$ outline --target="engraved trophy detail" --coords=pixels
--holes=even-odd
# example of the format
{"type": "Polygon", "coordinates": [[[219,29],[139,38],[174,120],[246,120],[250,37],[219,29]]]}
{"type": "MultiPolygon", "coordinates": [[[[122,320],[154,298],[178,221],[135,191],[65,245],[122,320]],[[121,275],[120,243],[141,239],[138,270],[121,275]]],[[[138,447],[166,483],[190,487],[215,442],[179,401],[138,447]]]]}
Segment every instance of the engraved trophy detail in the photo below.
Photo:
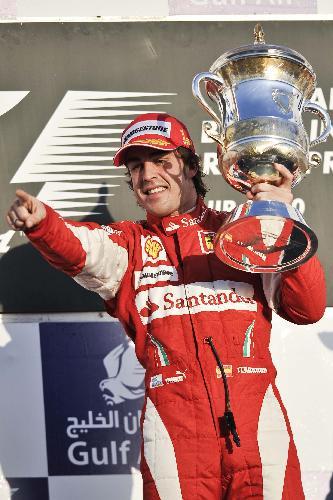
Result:
{"type": "MultiPolygon", "coordinates": [[[[218,163],[224,179],[235,189],[245,194],[255,183],[262,182],[278,184],[280,175],[274,167],[274,163],[283,164],[293,175],[292,187],[299,183],[312,167],[320,163],[319,155],[313,154],[310,161],[309,148],[325,141],[331,132],[330,115],[318,105],[309,101],[314,92],[316,83],[316,75],[307,60],[295,50],[283,46],[266,44],[262,27],[256,24],[254,44],[239,47],[223,54],[212,64],[209,72],[199,73],[194,77],[192,87],[194,96],[214,120],[216,127],[212,128],[209,122],[204,124],[205,134],[221,145],[223,160],[218,163]],[[324,131],[310,143],[302,121],[302,114],[306,111],[316,114],[324,124],[324,131]],[[209,105],[201,90],[201,84],[205,89],[205,93],[214,103],[218,113],[209,105]]],[[[215,240],[215,252],[222,261],[235,268],[254,273],[279,272],[295,268],[308,259],[316,252],[318,244],[317,237],[308,226],[297,209],[288,204],[276,201],[248,201],[234,209],[226,222],[220,229],[215,240]]]]}

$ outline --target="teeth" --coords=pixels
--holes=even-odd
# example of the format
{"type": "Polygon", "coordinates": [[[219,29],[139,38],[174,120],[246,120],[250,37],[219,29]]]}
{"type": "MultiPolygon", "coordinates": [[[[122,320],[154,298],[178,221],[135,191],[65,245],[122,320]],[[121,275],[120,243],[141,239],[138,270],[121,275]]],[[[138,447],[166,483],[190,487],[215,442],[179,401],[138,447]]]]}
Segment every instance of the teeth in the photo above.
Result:
{"type": "Polygon", "coordinates": [[[148,190],[148,194],[152,194],[161,192],[165,190],[167,188],[161,187],[158,187],[154,188],[150,190],[148,190]]]}

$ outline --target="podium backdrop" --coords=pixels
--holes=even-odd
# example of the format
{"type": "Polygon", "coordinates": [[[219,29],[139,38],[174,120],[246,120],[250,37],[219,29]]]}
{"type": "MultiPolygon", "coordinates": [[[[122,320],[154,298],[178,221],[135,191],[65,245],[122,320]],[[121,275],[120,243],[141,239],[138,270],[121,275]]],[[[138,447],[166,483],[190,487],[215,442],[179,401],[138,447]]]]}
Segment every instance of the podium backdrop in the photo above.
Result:
{"type": "MultiPolygon", "coordinates": [[[[139,113],[151,111],[165,111],[176,115],[188,125],[198,151],[202,156],[210,190],[207,196],[208,205],[218,209],[230,209],[244,198],[225,183],[217,168],[215,144],[209,142],[202,132],[202,122],[210,118],[192,98],[191,85],[195,73],[208,70],[212,62],[225,51],[243,44],[252,43],[254,22],[168,22],[108,23],[50,23],[0,24],[1,51],[0,106],[1,143],[0,198],[1,212],[5,212],[19,185],[58,210],[63,216],[105,222],[112,220],[141,218],[145,215],[139,210],[127,185],[123,169],[112,167],[112,157],[119,144],[120,130],[139,113]]],[[[0,304],[3,312],[66,311],[92,311],[103,307],[99,299],[80,289],[68,279],[49,269],[26,243],[25,237],[7,230],[3,217],[0,223],[0,304]]],[[[333,22],[315,21],[264,22],[267,42],[286,45],[302,53],[314,67],[319,79],[314,101],[330,111],[333,107],[333,70],[329,55],[333,42],[333,22]]],[[[331,226],[333,163],[333,137],[317,148],[324,162],[294,190],[295,203],[319,237],[319,254],[324,264],[327,276],[332,275],[332,258],[333,234],[331,226]]],[[[321,126],[315,115],[305,113],[304,121],[311,139],[318,135],[321,126]]],[[[329,306],[333,305],[333,282],[328,278],[329,306]]]]}

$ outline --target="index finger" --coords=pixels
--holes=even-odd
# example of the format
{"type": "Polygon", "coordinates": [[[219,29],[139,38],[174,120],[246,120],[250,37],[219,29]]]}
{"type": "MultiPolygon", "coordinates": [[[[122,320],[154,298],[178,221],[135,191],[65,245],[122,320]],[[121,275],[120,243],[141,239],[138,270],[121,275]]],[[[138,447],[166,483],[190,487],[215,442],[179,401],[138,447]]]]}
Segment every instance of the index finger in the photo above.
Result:
{"type": "Polygon", "coordinates": [[[17,189],[15,193],[17,197],[20,201],[24,203],[25,202],[29,202],[31,195],[23,190],[21,189],[17,189]]]}

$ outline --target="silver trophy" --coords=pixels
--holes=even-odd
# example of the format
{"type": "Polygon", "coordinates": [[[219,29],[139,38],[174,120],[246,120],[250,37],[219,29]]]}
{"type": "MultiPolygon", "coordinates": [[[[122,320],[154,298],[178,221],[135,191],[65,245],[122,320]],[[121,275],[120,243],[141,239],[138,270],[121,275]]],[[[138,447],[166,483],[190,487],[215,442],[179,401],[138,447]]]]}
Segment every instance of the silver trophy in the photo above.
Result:
{"type": "MultiPolygon", "coordinates": [[[[255,184],[261,182],[278,184],[280,175],[274,167],[274,163],[284,164],[293,175],[293,187],[321,160],[313,153],[310,160],[309,148],[325,141],[330,134],[331,126],[329,114],[318,105],[309,101],[315,89],[316,75],[308,62],[301,54],[287,47],[265,43],[262,27],[256,24],[254,44],[240,47],[223,54],[212,64],[210,71],[198,74],[193,78],[193,94],[215,122],[214,127],[209,123],[204,124],[205,133],[221,145],[223,159],[218,166],[226,181],[236,190],[246,193],[255,184]],[[302,122],[302,114],[305,110],[314,113],[323,121],[324,131],[310,143],[302,122]],[[206,94],[215,104],[216,113],[208,103],[200,88],[203,82],[206,94]]],[[[279,272],[295,268],[308,259],[317,251],[318,242],[314,232],[310,229],[297,209],[285,203],[274,201],[249,201],[235,208],[224,225],[220,229],[215,240],[215,252],[222,261],[235,268],[254,273],[279,272]]]]}

